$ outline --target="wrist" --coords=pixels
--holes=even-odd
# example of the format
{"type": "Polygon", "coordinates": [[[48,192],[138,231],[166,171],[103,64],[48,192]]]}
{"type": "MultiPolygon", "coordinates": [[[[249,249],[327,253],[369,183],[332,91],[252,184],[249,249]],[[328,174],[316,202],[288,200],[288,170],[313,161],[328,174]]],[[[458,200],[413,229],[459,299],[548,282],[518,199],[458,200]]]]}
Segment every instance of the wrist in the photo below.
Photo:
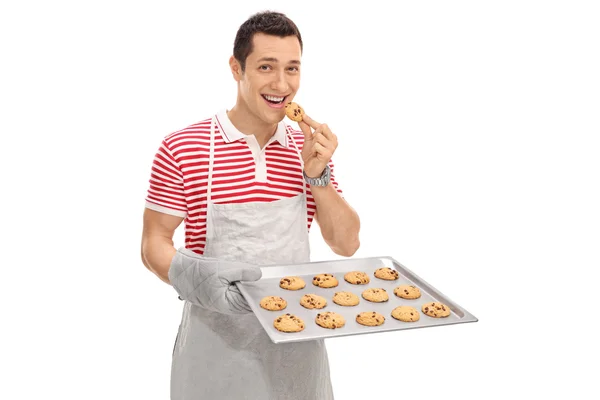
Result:
{"type": "Polygon", "coordinates": [[[317,172],[312,172],[314,171],[309,172],[305,170],[304,169],[303,173],[305,176],[311,179],[316,179],[320,178],[323,174],[323,172],[324,170],[317,172]]]}
{"type": "Polygon", "coordinates": [[[303,171],[303,175],[305,182],[309,183],[309,185],[319,187],[325,187],[329,184],[331,176],[331,170],[328,164],[319,176],[313,177],[307,174],[305,170],[303,171]]]}

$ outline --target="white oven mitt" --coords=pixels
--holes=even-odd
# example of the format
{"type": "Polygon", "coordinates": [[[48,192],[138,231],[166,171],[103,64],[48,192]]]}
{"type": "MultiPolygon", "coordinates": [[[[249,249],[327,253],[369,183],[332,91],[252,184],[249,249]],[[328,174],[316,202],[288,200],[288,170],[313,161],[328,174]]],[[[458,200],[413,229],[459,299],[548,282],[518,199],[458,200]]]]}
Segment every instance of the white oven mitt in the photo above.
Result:
{"type": "Polygon", "coordinates": [[[168,274],[169,280],[179,295],[181,300],[186,300],[203,308],[225,314],[243,314],[251,312],[249,305],[234,283],[238,281],[258,281],[262,276],[262,272],[258,266],[241,262],[227,261],[202,256],[182,246],[177,252],[172,260],[168,274]]]}

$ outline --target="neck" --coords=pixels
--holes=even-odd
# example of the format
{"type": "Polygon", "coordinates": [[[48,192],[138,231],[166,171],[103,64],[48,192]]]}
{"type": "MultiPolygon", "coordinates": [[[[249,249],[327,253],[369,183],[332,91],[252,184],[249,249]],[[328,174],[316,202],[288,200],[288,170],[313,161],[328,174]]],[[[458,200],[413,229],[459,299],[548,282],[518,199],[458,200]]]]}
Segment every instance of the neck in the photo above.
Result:
{"type": "Polygon", "coordinates": [[[246,135],[254,135],[262,148],[275,133],[277,129],[277,124],[272,124],[266,123],[254,114],[239,102],[238,102],[227,114],[232,124],[241,132],[246,135]]]}

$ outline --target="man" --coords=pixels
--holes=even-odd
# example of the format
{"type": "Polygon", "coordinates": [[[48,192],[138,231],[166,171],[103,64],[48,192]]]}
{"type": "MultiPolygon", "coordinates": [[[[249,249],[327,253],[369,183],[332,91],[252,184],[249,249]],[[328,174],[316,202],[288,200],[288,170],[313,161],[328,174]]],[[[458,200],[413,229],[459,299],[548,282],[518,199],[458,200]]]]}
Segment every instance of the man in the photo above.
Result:
{"type": "Polygon", "coordinates": [[[259,280],[262,272],[258,266],[310,262],[308,232],[314,218],[319,224],[324,240],[339,255],[352,256],[359,247],[359,217],[342,197],[333,173],[331,157],[337,147],[337,138],[326,124],[317,123],[307,116],[299,123],[301,132],[284,123],[284,105],[292,100],[299,89],[302,46],[301,36],[295,24],[282,13],[266,12],[253,15],[238,30],[230,63],[231,72],[239,87],[235,107],[165,137],[154,160],[144,215],[142,258],[146,267],[175,288],[184,303],[183,315],[173,352],[170,397],[175,400],[224,399],[280,400],[284,399],[333,400],[326,349],[322,340],[285,344],[272,344],[234,282],[259,280]],[[185,223],[185,248],[175,250],[172,239],[174,232],[184,219],[185,223]]]}

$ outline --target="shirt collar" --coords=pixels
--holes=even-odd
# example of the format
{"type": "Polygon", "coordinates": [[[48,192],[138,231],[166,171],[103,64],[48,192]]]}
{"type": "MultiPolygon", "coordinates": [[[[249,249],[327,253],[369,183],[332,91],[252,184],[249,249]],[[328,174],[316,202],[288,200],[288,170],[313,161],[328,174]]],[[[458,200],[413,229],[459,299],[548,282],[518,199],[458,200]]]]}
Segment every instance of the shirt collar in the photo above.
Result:
{"type": "MultiPolygon", "coordinates": [[[[216,116],[216,122],[223,139],[226,143],[230,143],[236,141],[246,138],[247,135],[239,131],[230,120],[227,114],[227,110],[223,108],[216,116]]],[[[284,122],[280,121],[277,126],[277,130],[273,136],[273,140],[279,142],[284,148],[292,148],[289,143],[286,126],[284,122]]]]}

